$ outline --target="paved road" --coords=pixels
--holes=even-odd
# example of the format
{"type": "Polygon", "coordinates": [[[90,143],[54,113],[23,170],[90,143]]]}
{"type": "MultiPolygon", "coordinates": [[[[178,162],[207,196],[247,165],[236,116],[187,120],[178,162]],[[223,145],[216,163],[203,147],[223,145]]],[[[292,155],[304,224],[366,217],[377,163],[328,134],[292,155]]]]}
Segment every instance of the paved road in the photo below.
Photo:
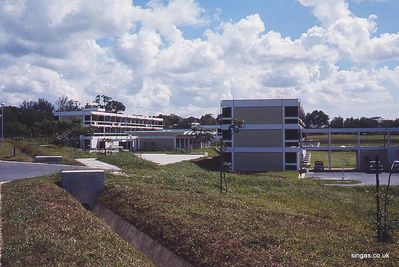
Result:
{"type": "Polygon", "coordinates": [[[150,153],[148,154],[135,154],[138,156],[146,160],[152,161],[161,165],[163,165],[175,163],[187,160],[191,160],[201,158],[205,156],[202,154],[197,155],[175,154],[154,154],[150,153]]]}
{"type": "Polygon", "coordinates": [[[119,171],[121,170],[119,167],[106,163],[100,161],[95,158],[83,158],[81,159],[76,159],[76,160],[90,168],[96,169],[100,169],[108,171],[119,171]]]}
{"type": "Polygon", "coordinates": [[[17,180],[18,179],[29,178],[48,175],[60,172],[60,171],[65,170],[82,169],[82,168],[86,169],[86,167],[69,165],[56,164],[34,163],[24,162],[20,162],[0,161],[0,182],[7,181],[17,180]]]}
{"type": "MultiPolygon", "coordinates": [[[[370,174],[363,172],[344,172],[344,179],[347,180],[353,180],[361,182],[361,184],[356,184],[359,185],[375,185],[375,174],[370,174]]],[[[320,172],[316,173],[310,172],[305,176],[308,177],[315,177],[326,180],[341,180],[342,178],[342,173],[340,172],[320,172]]],[[[394,173],[396,174],[392,174],[391,181],[391,185],[399,185],[399,173],[394,173]]],[[[383,173],[381,174],[380,175],[380,183],[386,185],[388,181],[388,179],[389,173],[383,173]]]]}

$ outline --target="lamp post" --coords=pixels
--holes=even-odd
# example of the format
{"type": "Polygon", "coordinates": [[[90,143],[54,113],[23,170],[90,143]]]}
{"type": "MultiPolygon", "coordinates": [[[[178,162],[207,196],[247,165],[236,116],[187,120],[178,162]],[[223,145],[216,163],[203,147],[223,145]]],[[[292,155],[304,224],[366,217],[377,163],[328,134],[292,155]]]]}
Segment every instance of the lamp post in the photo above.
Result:
{"type": "Polygon", "coordinates": [[[2,160],[4,157],[4,108],[5,104],[4,103],[0,103],[2,112],[1,111],[2,125],[1,130],[2,136],[1,134],[2,142],[2,160]]]}
{"type": "Polygon", "coordinates": [[[342,153],[342,182],[344,179],[344,150],[346,147],[347,146],[344,145],[340,146],[342,153]]]}

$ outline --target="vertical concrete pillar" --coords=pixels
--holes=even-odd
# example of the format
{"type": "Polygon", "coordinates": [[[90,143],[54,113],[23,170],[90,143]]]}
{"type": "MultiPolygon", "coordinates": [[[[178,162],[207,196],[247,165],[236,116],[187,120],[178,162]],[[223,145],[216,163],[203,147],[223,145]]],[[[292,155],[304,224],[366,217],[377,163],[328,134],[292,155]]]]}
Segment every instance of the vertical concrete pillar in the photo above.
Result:
{"type": "Polygon", "coordinates": [[[332,166],[331,161],[331,131],[329,131],[328,136],[328,164],[330,172],[332,168],[331,164],[332,166]]]}

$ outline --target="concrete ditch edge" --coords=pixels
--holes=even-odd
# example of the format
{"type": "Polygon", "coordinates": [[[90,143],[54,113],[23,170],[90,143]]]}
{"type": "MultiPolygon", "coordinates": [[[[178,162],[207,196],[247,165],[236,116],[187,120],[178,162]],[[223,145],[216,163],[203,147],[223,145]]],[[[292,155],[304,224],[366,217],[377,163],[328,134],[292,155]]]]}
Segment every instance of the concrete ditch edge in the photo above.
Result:
{"type": "Polygon", "coordinates": [[[149,236],[139,230],[133,225],[123,218],[101,204],[97,203],[92,210],[93,214],[102,219],[120,236],[130,244],[137,248],[139,250],[153,262],[156,266],[175,267],[191,267],[194,266],[183,259],[183,258],[175,254],[171,251],[149,236]]]}

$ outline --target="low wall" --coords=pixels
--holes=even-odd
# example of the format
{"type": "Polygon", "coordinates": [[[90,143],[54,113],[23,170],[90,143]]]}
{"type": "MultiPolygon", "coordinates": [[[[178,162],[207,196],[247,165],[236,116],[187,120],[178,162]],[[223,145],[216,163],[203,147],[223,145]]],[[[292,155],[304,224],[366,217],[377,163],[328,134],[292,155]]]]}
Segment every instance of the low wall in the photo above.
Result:
{"type": "Polygon", "coordinates": [[[62,162],[63,160],[63,156],[35,156],[34,161],[35,162],[45,163],[58,162],[62,162]]]}
{"type": "Polygon", "coordinates": [[[139,250],[146,256],[155,264],[158,266],[169,267],[189,267],[193,266],[181,257],[175,254],[171,251],[149,236],[139,230],[134,226],[127,221],[104,206],[98,203],[94,207],[92,211],[97,217],[104,219],[107,224],[119,235],[125,240],[139,250]]]}
{"type": "Polygon", "coordinates": [[[61,172],[61,187],[72,195],[87,208],[92,209],[96,202],[98,195],[101,194],[104,188],[105,173],[104,170],[68,170],[61,172]]]}

